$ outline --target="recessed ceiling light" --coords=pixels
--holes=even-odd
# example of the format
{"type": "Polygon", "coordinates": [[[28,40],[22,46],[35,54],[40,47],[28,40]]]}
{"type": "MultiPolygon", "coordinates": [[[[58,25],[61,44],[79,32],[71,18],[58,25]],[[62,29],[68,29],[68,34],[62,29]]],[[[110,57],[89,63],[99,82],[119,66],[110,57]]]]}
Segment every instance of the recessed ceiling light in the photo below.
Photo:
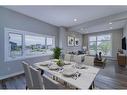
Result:
{"type": "Polygon", "coordinates": [[[110,27],[111,30],[113,27],[110,27]]]}
{"type": "Polygon", "coordinates": [[[74,19],[75,23],[77,20],[75,17],[74,19]]]}
{"type": "Polygon", "coordinates": [[[110,26],[112,23],[113,22],[109,22],[110,26]]]}

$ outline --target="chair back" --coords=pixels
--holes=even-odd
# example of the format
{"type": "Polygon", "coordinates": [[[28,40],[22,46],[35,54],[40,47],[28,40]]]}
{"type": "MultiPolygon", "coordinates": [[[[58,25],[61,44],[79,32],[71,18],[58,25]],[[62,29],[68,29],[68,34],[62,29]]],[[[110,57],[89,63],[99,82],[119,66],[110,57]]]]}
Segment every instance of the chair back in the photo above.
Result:
{"type": "Polygon", "coordinates": [[[31,78],[32,76],[33,84],[33,89],[44,89],[44,85],[42,75],[41,77],[41,72],[31,66],[30,65],[31,78]]]}
{"type": "Polygon", "coordinates": [[[63,89],[65,87],[63,85],[56,81],[52,79],[45,75],[43,75],[43,77],[44,85],[45,89],[63,89]]]}
{"type": "Polygon", "coordinates": [[[87,65],[93,66],[94,64],[94,57],[92,56],[85,56],[84,64],[85,63],[87,65]]]}
{"type": "Polygon", "coordinates": [[[74,62],[78,63],[82,63],[83,57],[79,55],[74,55],[73,60],[74,58],[74,62]]]}
{"type": "Polygon", "coordinates": [[[23,61],[22,63],[25,75],[26,81],[26,85],[28,89],[32,89],[33,85],[33,83],[30,71],[29,66],[29,64],[23,61]]]}
{"type": "Polygon", "coordinates": [[[61,89],[64,87],[60,84],[58,84],[60,83],[50,78],[44,74],[42,75],[44,76],[42,76],[40,71],[36,69],[31,66],[30,65],[30,69],[33,82],[33,89],[61,89]]]}
{"type": "Polygon", "coordinates": [[[72,61],[72,55],[70,54],[65,54],[64,59],[66,61],[72,61]]]}

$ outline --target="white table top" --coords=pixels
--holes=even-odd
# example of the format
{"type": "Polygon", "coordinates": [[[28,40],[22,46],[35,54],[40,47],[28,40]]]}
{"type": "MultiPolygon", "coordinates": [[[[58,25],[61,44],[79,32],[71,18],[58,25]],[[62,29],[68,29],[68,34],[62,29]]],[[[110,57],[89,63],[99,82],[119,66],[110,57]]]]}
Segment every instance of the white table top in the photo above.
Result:
{"type": "MultiPolygon", "coordinates": [[[[54,70],[50,70],[48,67],[49,66],[43,66],[39,64],[44,64],[42,63],[47,62],[51,63],[51,60],[48,61],[40,62],[34,64],[35,66],[53,75],[54,76],[55,76],[68,83],[74,86],[79,89],[89,89],[89,88],[93,82],[96,76],[100,69],[95,67],[85,65],[87,66],[84,66],[88,68],[84,69],[76,69],[80,74],[81,72],[81,76],[76,79],[76,80],[71,77],[67,77],[63,75],[63,74],[59,72],[54,70]]],[[[62,67],[65,68],[71,67],[75,64],[77,63],[75,63],[73,61],[71,65],[66,65],[62,67]]]]}

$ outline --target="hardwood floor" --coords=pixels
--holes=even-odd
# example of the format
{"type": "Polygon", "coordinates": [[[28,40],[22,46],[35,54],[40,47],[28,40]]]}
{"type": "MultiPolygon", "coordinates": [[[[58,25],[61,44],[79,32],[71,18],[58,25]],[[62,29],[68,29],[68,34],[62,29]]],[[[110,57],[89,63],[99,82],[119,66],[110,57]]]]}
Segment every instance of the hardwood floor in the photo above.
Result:
{"type": "MultiPolygon", "coordinates": [[[[105,68],[100,70],[100,71],[96,77],[95,80],[95,89],[127,89],[127,68],[121,67],[119,67],[116,61],[108,60],[107,60],[105,68]]],[[[25,87],[26,84],[24,75],[22,75],[9,79],[6,80],[2,83],[0,83],[0,89],[25,89],[26,85],[25,87]]]]}
{"type": "Polygon", "coordinates": [[[4,81],[0,84],[1,85],[1,89],[25,89],[26,88],[26,84],[25,77],[24,75],[21,75],[10,79],[8,79],[4,81]]]}
{"type": "Polygon", "coordinates": [[[23,75],[21,76],[17,77],[19,78],[14,78],[12,81],[11,78],[9,82],[8,80],[6,83],[6,88],[9,89],[25,89],[26,85],[25,79],[23,75]]]}
{"type": "Polygon", "coordinates": [[[100,71],[95,80],[95,85],[97,88],[104,89],[127,89],[127,68],[118,66],[117,62],[116,61],[108,60],[105,68],[101,70],[100,71]]]}

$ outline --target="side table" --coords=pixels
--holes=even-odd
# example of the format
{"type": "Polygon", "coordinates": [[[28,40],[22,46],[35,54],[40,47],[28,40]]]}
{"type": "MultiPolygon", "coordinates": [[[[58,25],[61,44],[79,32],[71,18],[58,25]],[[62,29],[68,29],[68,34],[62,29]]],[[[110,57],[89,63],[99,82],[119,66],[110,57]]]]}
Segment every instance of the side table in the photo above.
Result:
{"type": "Polygon", "coordinates": [[[94,60],[94,66],[100,66],[104,69],[106,61],[106,58],[102,58],[102,60],[94,60]]]}

